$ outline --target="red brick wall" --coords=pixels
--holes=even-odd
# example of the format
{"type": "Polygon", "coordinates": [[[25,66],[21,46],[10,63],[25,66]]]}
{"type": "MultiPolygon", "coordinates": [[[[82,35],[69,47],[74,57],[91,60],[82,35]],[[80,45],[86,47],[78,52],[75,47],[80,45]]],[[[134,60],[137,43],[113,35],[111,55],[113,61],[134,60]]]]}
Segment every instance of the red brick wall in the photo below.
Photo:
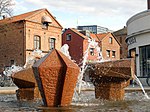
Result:
{"type": "Polygon", "coordinates": [[[41,24],[28,21],[26,23],[26,49],[29,50],[31,50],[26,52],[26,56],[27,58],[34,49],[34,36],[36,35],[40,36],[41,40],[41,50],[47,52],[49,51],[49,40],[50,36],[51,38],[55,38],[56,39],[55,42],[55,48],[58,50],[60,50],[62,41],[61,32],[62,32],[61,30],[63,29],[59,28],[58,28],[50,26],[49,25],[48,30],[42,29],[42,25],[41,24]]]}
{"type": "Polygon", "coordinates": [[[117,38],[121,45],[120,54],[120,58],[123,59],[127,58],[128,54],[128,47],[126,41],[125,43],[126,37],[128,35],[117,35],[119,36],[114,36],[117,38]]]}
{"type": "MultiPolygon", "coordinates": [[[[80,64],[82,62],[84,54],[88,47],[88,39],[86,39],[77,34],[71,30],[69,29],[68,29],[63,33],[62,38],[62,45],[67,44],[69,45],[69,50],[71,58],[76,61],[77,64],[80,64]],[[66,36],[67,34],[71,34],[72,38],[71,37],[71,41],[66,41],[66,36]]],[[[97,58],[98,54],[96,49],[94,49],[94,55],[91,55],[90,53],[90,49],[88,52],[88,57],[87,61],[97,61],[97,58]]]]}
{"type": "Polygon", "coordinates": [[[73,32],[69,29],[65,31],[62,35],[62,45],[67,44],[68,44],[69,48],[69,52],[72,60],[75,60],[77,64],[81,63],[83,55],[83,43],[84,39],[77,34],[73,32]],[[67,41],[66,39],[66,35],[68,34],[71,34],[71,41],[67,41]]]}
{"type": "Polygon", "coordinates": [[[103,58],[105,60],[116,60],[120,59],[120,46],[115,39],[111,34],[110,32],[103,40],[102,38],[102,42],[101,46],[103,58]],[[106,50],[110,50],[110,57],[107,56],[106,51],[106,50]],[[112,57],[112,51],[115,51],[116,52],[116,56],[114,57],[112,57]],[[112,44],[109,43],[109,37],[112,37],[112,44]]]}
{"type": "Polygon", "coordinates": [[[62,27],[56,22],[54,18],[50,18],[52,19],[52,23],[49,26],[47,30],[42,28],[42,25],[41,18],[45,15],[52,17],[51,16],[47,11],[43,11],[33,17],[32,17],[26,21],[22,21],[14,23],[6,24],[4,26],[0,26],[0,67],[6,66],[10,66],[10,60],[14,60],[16,62],[16,66],[17,65],[23,66],[25,63],[27,58],[31,53],[34,49],[34,35],[37,35],[41,37],[41,50],[47,52],[45,53],[49,52],[49,41],[48,43],[49,37],[57,39],[55,41],[55,48],[58,50],[60,50],[62,42],[61,34],[62,32],[62,27]]]}
{"type": "MultiPolygon", "coordinates": [[[[92,55],[90,54],[90,50],[89,48],[88,55],[88,62],[97,61],[98,61],[98,53],[95,47],[96,46],[91,46],[91,48],[95,48],[94,51],[94,55],[92,55]]],[[[88,39],[84,39],[84,48],[83,52],[85,52],[87,50],[89,43],[88,44],[88,39]]]]}
{"type": "Polygon", "coordinates": [[[0,26],[1,30],[0,28],[0,58],[1,56],[0,61],[0,65],[3,66],[10,66],[11,59],[12,60],[14,60],[17,65],[23,65],[24,63],[24,27],[23,29],[24,25],[23,22],[17,22],[15,23],[7,24],[3,26],[0,26]]]}

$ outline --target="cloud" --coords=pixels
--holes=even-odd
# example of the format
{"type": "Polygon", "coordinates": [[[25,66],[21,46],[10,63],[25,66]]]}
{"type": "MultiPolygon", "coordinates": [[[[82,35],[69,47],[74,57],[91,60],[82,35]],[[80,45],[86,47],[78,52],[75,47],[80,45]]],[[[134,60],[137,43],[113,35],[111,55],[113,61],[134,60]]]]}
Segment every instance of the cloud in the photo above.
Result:
{"type": "Polygon", "coordinates": [[[146,1],[140,0],[129,0],[131,1],[125,0],[87,0],[58,0],[60,1],[52,0],[25,0],[23,1],[27,4],[31,4],[36,6],[39,7],[53,8],[54,9],[55,7],[55,10],[59,10],[63,11],[67,13],[67,12],[72,13],[77,13],[88,14],[97,15],[104,14],[102,15],[112,14],[110,15],[114,14],[115,15],[123,13],[123,14],[127,14],[127,15],[132,13],[138,10],[138,11],[144,9],[145,6],[146,8],[146,1]],[[142,5],[143,4],[145,5],[142,5]]]}
{"type": "MultiPolygon", "coordinates": [[[[43,8],[47,8],[50,12],[54,12],[54,13],[57,18],[57,15],[62,16],[67,16],[71,15],[69,19],[75,18],[75,15],[77,19],[79,15],[85,17],[80,19],[82,20],[80,21],[88,21],[84,19],[88,19],[90,18],[91,20],[95,18],[96,21],[100,23],[99,21],[102,21],[110,23],[112,18],[113,22],[114,20],[127,21],[128,18],[135,14],[144,10],[146,10],[147,5],[146,4],[146,0],[105,0],[22,0],[20,3],[20,0],[15,0],[18,1],[17,6],[18,7],[20,8],[20,12],[22,10],[28,10],[30,11],[36,9],[43,8]],[[74,17],[71,17],[72,16],[74,17]]],[[[60,18],[64,18],[65,19],[64,17],[60,17],[60,18]]],[[[117,21],[116,21],[116,22],[120,23],[117,21]]],[[[66,21],[65,24],[67,23],[66,21]]],[[[62,19],[61,21],[63,21],[62,19]]],[[[72,20],[68,20],[70,21],[72,20]]],[[[68,23],[69,25],[69,22],[68,23]]]]}

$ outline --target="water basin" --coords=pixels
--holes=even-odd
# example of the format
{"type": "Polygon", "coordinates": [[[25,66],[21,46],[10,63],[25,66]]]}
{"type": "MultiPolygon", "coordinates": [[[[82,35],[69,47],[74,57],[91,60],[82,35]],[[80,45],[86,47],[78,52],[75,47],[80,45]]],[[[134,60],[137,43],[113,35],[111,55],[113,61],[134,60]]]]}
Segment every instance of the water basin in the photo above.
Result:
{"type": "MultiPolygon", "coordinates": [[[[44,107],[42,106],[43,104],[41,100],[33,101],[18,101],[15,94],[7,95],[0,95],[0,107],[2,112],[42,112],[96,112],[119,112],[149,112],[150,110],[150,101],[144,97],[143,93],[139,91],[140,92],[131,92],[125,93],[125,99],[122,101],[111,101],[95,99],[95,95],[94,91],[81,91],[80,98],[78,99],[73,99],[71,106],[65,107],[44,107]]],[[[148,95],[150,95],[150,92],[147,92],[148,95]]]]}

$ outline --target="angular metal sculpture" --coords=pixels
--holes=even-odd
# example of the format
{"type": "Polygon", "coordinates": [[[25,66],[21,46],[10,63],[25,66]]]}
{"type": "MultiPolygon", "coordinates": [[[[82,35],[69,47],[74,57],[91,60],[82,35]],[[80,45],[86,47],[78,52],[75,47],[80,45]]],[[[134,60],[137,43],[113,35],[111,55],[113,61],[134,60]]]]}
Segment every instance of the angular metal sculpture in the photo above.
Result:
{"type": "Polygon", "coordinates": [[[11,76],[15,85],[19,88],[16,93],[17,99],[20,100],[33,100],[37,98],[41,98],[38,88],[34,75],[32,68],[27,68],[29,69],[25,69],[16,73],[11,76]]]}
{"type": "Polygon", "coordinates": [[[37,61],[33,66],[34,75],[35,75],[38,85],[43,101],[45,106],[65,106],[70,105],[71,101],[72,103],[72,98],[74,93],[74,89],[76,85],[77,79],[79,72],[79,67],[75,64],[73,62],[60,52],[54,49],[48,54],[44,57],[37,61]]]}
{"type": "Polygon", "coordinates": [[[126,59],[122,60],[110,61],[99,63],[89,63],[89,67],[86,72],[87,73],[88,73],[91,80],[95,87],[95,94],[96,98],[98,98],[110,100],[123,100],[124,98],[124,88],[130,84],[130,79],[134,77],[133,76],[135,71],[135,66],[134,59],[126,59]]]}

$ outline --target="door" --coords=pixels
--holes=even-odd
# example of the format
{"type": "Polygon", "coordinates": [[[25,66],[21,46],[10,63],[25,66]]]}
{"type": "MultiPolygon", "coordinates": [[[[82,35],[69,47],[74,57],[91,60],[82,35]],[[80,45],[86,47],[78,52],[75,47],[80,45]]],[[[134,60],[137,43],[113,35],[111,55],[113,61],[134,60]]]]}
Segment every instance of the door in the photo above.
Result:
{"type": "Polygon", "coordinates": [[[140,47],[140,76],[143,77],[148,77],[149,74],[150,76],[150,45],[148,46],[140,47]]]}

